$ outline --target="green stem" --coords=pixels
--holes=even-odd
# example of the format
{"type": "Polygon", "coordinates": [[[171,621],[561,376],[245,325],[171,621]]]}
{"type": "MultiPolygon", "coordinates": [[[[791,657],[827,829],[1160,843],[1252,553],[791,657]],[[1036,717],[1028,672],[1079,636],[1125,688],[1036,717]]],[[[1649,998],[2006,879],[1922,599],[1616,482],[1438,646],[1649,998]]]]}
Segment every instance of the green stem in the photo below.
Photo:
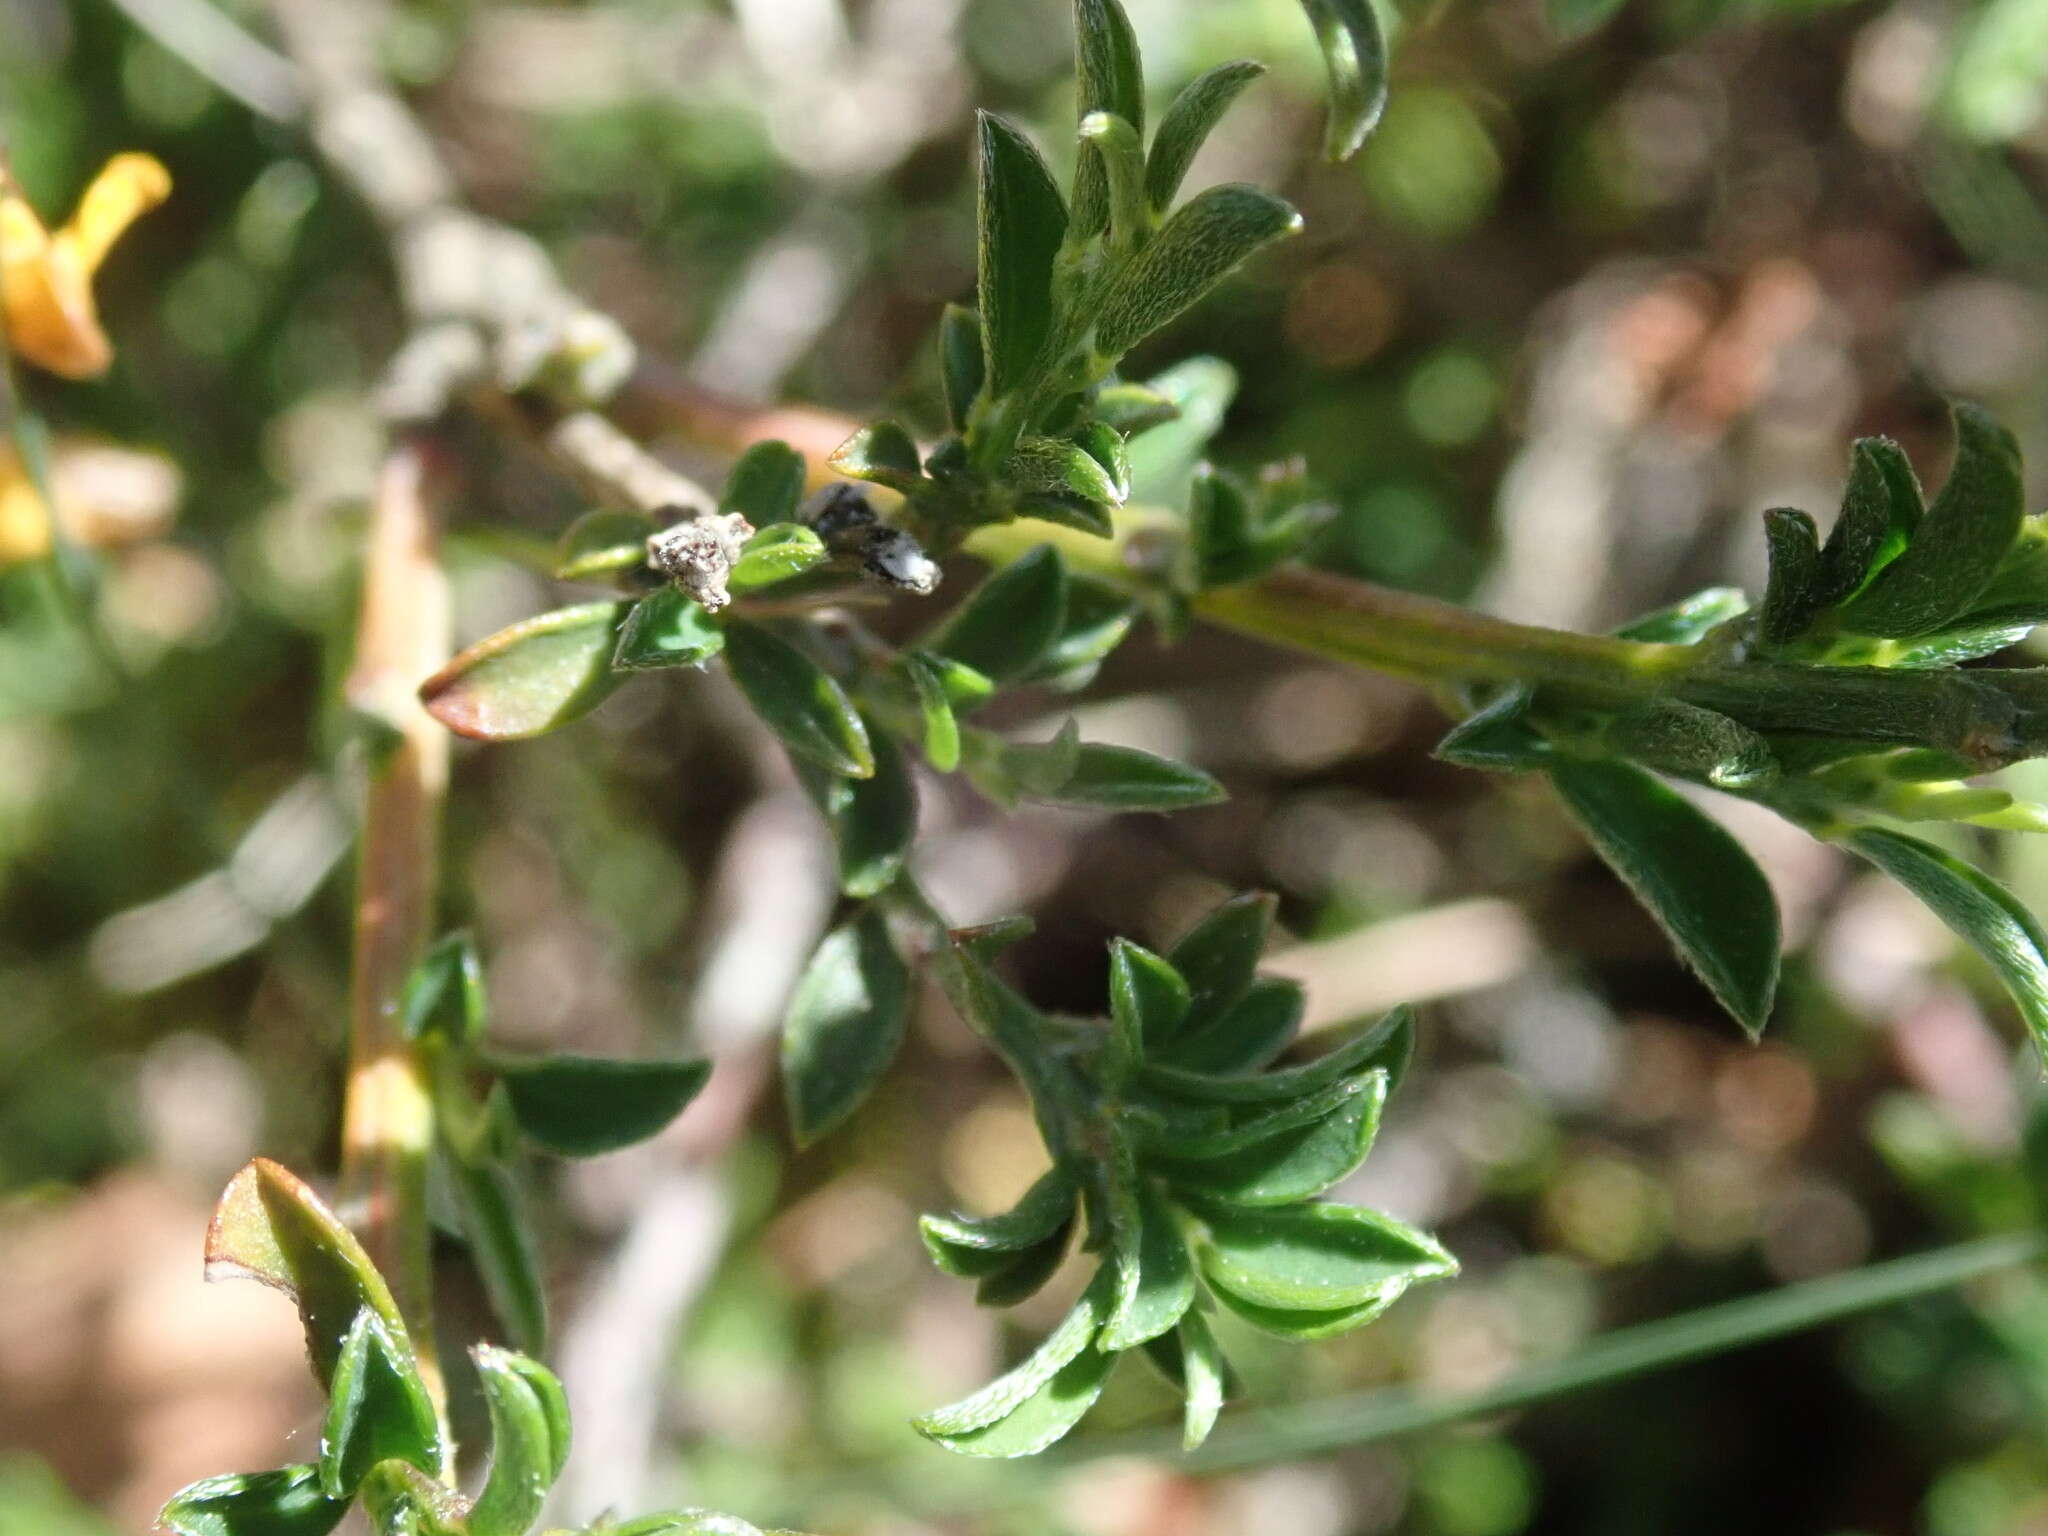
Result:
{"type": "MultiPolygon", "coordinates": [[[[1206,1447],[1183,1462],[1191,1471],[1218,1472],[1326,1453],[1527,1407],[1584,1390],[1818,1327],[1850,1316],[1941,1291],[2042,1257],[2048,1250],[2048,1233],[2026,1232],[1975,1240],[1775,1290],[1599,1336],[1568,1358],[1529,1367],[1482,1391],[1437,1397],[1406,1388],[1383,1389],[1250,1415],[1220,1429],[1206,1447]]],[[[1165,1437],[1114,1437],[1074,1447],[1074,1457],[1159,1453],[1169,1446],[1165,1437]]]]}

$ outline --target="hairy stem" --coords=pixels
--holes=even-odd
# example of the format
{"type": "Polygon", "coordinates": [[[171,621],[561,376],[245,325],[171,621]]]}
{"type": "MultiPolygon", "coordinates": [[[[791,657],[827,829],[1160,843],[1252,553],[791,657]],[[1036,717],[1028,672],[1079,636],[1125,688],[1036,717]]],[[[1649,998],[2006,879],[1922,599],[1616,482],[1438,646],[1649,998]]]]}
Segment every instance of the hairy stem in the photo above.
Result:
{"type": "Polygon", "coordinates": [[[430,1233],[426,1199],[427,1168],[435,1132],[427,1067],[405,1033],[400,1013],[401,991],[429,936],[437,877],[439,834],[448,767],[448,737],[416,701],[417,683],[445,660],[450,644],[449,599],[433,502],[433,445],[423,433],[396,439],[382,466],[368,528],[356,653],[344,690],[349,705],[373,724],[373,763],[363,807],[342,1144],[342,1198],[356,1219],[366,1248],[391,1285],[431,1388],[440,1393],[433,1339],[430,1233]]]}
{"type": "MultiPolygon", "coordinates": [[[[1765,1292],[1597,1337],[1565,1359],[1531,1366],[1480,1392],[1436,1397],[1407,1388],[1385,1389],[1280,1408],[1224,1424],[1201,1451],[1185,1460],[1191,1471],[1216,1472],[1322,1454],[1531,1406],[1576,1392],[1819,1327],[1859,1313],[1945,1290],[2041,1258],[2048,1250],[2048,1233],[2024,1232],[1971,1241],[1765,1292]]],[[[1074,1448],[1075,1458],[1165,1450],[1168,1441],[1146,1437],[1110,1437],[1074,1448]]]]}

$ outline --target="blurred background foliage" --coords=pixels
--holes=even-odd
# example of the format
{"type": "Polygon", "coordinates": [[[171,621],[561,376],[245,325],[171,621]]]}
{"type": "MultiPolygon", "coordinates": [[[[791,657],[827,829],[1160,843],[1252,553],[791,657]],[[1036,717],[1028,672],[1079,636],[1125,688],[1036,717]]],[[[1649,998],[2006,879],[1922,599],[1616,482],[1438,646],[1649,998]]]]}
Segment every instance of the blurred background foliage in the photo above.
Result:
{"type": "MultiPolygon", "coordinates": [[[[377,444],[366,393],[401,331],[380,241],[290,124],[266,120],[166,48],[204,8],[175,0],[0,0],[0,132],[30,198],[55,215],[112,152],[144,148],[170,166],[177,190],[114,257],[100,291],[120,360],[103,383],[32,382],[91,614],[128,676],[115,683],[50,593],[47,531],[11,457],[0,474],[0,1531],[138,1531],[170,1488],[313,1432],[286,1308],[198,1287],[198,1236],[217,1185],[257,1147],[309,1172],[331,1167],[346,952],[352,750],[330,686],[347,658],[357,537],[377,444]]],[[[982,1379],[1005,1351],[1004,1325],[925,1265],[913,1212],[996,1208],[1036,1175],[1037,1142],[1016,1089],[934,996],[905,1062],[854,1125],[798,1158],[764,1082],[764,1042],[830,900],[819,829],[717,677],[686,675],[543,742],[459,754],[446,878],[449,911],[479,931],[499,1031],[515,1043],[611,1052],[703,1045],[722,1061],[710,1095],[665,1141],[557,1176],[544,1221],[581,1446],[559,1513],[698,1502],[824,1531],[1491,1535],[1745,1530],[2007,1536],[2048,1531],[2048,1287],[2026,1274],[1493,1423],[1205,1480],[1158,1460],[1090,1457],[1089,1440],[1162,1419],[1167,1393],[1129,1371],[1060,1464],[962,1465],[911,1436],[905,1417],[982,1379]]],[[[1714,579],[1760,584],[1759,509],[1832,502],[1853,433],[1896,434],[1931,478],[1945,445],[1939,393],[1987,403],[2048,463],[2048,7],[2039,0],[1427,0],[1403,12],[1387,118],[1354,166],[1318,163],[1320,65],[1294,0],[1130,0],[1158,98],[1224,57],[1272,61],[1193,175],[1279,186],[1309,227],[1155,344],[1148,362],[1213,352],[1242,379],[1218,456],[1241,468],[1300,454],[1342,507],[1314,553],[1321,563],[1539,622],[1596,629],[1714,579]]],[[[1433,763],[1439,716],[1396,686],[1204,634],[1126,648],[1085,697],[1018,706],[1210,767],[1232,802],[1172,818],[992,814],[967,798],[927,796],[924,878],[959,921],[1037,911],[1021,975],[1045,1007],[1098,1007],[1111,931],[1162,943],[1227,888],[1273,888],[1320,1026],[1424,1001],[1423,1055],[1352,1195],[1438,1231],[1467,1271],[1361,1335],[1305,1350],[1232,1333],[1257,1403],[1398,1380],[1473,1389],[1607,1327],[2037,1218],[2021,1142],[2034,1078],[1997,990],[1910,899],[1743,805],[1720,805],[1780,887],[1794,951],[1770,1044],[1746,1048],[1537,787],[1433,763]]],[[[971,107],[999,108],[1065,157],[1071,37],[1060,0],[616,0],[560,5],[413,0],[387,39],[387,64],[444,143],[475,206],[544,239],[570,283],[687,379],[734,397],[939,420],[933,324],[972,284],[971,107]]],[[[525,563],[581,506],[532,455],[477,433],[452,538],[460,630],[472,638],[546,603],[525,563]]],[[[1989,865],[2048,906],[2048,853],[1981,833],[1989,865]]],[[[718,454],[676,437],[663,450],[715,477],[718,454]]],[[[1017,1309],[1024,1338],[1058,1314],[1052,1301],[1017,1309]]]]}

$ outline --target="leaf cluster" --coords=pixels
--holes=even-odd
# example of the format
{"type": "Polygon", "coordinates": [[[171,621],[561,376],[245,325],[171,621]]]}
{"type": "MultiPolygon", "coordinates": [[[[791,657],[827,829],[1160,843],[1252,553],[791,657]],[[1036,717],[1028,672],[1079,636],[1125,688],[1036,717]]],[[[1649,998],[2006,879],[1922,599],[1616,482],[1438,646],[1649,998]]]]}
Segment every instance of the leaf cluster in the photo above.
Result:
{"type": "Polygon", "coordinates": [[[1374,1211],[1317,1198],[1361,1166],[1412,1048],[1412,1025],[1404,1010],[1339,1048],[1298,1067],[1272,1067],[1297,1032],[1304,1001],[1298,983],[1255,974],[1273,908],[1270,897],[1241,896],[1212,911],[1163,957],[1123,939],[1112,945],[1110,1017],[1097,1023],[1044,1016],[990,972],[989,951],[1023,931],[1021,922],[956,933],[939,971],[956,1008],[1006,1056],[1029,1089],[1053,1165],[1012,1210],[987,1218],[929,1215],[921,1222],[926,1245],[941,1270],[974,1281],[983,1304],[1008,1306],[1037,1292],[1076,1245],[1097,1264],[1071,1311],[1028,1358],[985,1389],[916,1420],[919,1431],[952,1451],[988,1458],[1035,1454],[1067,1433],[1095,1402],[1119,1356],[1139,1349],[1184,1396],[1184,1443],[1201,1444],[1234,1383],[1208,1319],[1218,1305],[1262,1331],[1295,1340],[1323,1338],[1370,1323],[1413,1284],[1455,1273],[1456,1262],[1430,1238],[1374,1211]]]}
{"type": "Polygon", "coordinates": [[[1610,693],[1547,683],[1497,689],[1439,744],[1439,756],[1471,767],[1545,772],[1600,854],[1664,927],[1682,956],[1752,1037],[1765,1027],[1778,975],[1779,925],[1768,882],[1728,832],[1654,776],[1670,776],[1750,799],[1859,854],[1907,887],[1986,958],[2048,1054],[2048,939],[2024,907],[1992,879],[1937,845],[1898,830],[1896,823],[1947,822],[2016,830],[2048,829],[2048,812],[1969,777],[2042,749],[2034,734],[2036,672],[1965,667],[2013,644],[2048,615],[2048,519],[2025,517],[2020,458],[2013,436],[1975,406],[1956,406],[1956,463],[1931,505],[1898,445],[1875,437],[1856,442],[1843,503],[1825,542],[1808,513],[1783,507],[1765,513],[1770,578],[1758,605],[1731,589],[1712,589],[1623,626],[1618,637],[1655,650],[1640,687],[1610,693]]]}

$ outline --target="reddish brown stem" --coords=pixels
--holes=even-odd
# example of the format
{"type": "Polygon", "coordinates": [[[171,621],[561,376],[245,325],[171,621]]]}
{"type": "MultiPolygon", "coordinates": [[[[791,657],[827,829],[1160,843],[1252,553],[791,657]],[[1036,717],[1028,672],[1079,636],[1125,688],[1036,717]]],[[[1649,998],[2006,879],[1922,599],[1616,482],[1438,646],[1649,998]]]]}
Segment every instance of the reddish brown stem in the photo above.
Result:
{"type": "Polygon", "coordinates": [[[373,1259],[388,1279],[424,1367],[433,1370],[430,1244],[425,1185],[434,1126],[427,1073],[402,1026],[401,991],[429,936],[437,877],[441,813],[447,777],[449,740],[416,701],[417,684],[444,661],[450,648],[449,595],[440,559],[434,447],[423,433],[395,440],[381,469],[368,527],[356,655],[344,688],[349,705],[376,725],[361,833],[346,1093],[342,1132],[342,1196],[373,1259]]]}

